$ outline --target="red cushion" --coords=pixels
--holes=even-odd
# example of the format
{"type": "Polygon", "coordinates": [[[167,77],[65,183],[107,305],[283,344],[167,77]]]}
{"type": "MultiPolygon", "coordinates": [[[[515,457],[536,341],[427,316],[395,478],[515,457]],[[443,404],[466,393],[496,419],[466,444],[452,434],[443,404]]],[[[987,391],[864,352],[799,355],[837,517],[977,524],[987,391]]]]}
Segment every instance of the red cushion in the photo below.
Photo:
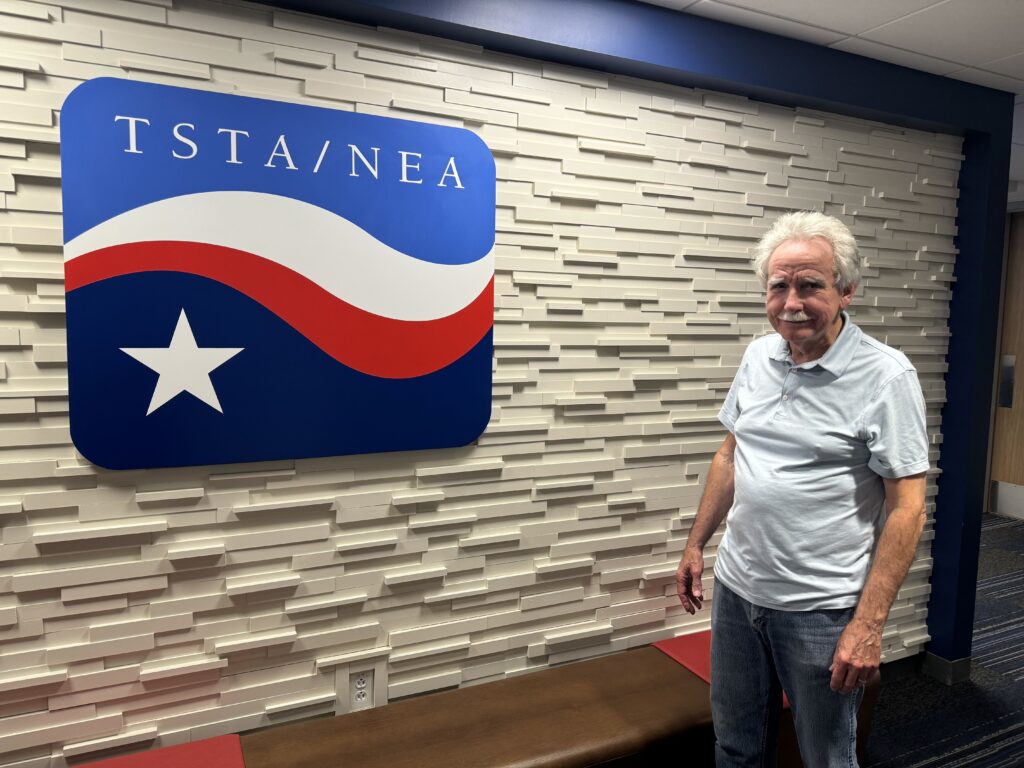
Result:
{"type": "Polygon", "coordinates": [[[107,759],[85,764],[80,768],[185,768],[245,768],[239,738],[237,733],[194,742],[155,749],[107,759]]]}
{"type": "Polygon", "coordinates": [[[710,663],[711,634],[709,630],[668,639],[652,643],[655,647],[688,669],[706,682],[710,683],[711,670],[710,663]]]}
{"type": "MultiPolygon", "coordinates": [[[[659,641],[652,645],[688,669],[706,682],[710,684],[711,678],[710,652],[711,648],[711,631],[705,631],[659,641]]],[[[789,709],[789,703],[784,692],[783,697],[783,707],[789,709]]]]}

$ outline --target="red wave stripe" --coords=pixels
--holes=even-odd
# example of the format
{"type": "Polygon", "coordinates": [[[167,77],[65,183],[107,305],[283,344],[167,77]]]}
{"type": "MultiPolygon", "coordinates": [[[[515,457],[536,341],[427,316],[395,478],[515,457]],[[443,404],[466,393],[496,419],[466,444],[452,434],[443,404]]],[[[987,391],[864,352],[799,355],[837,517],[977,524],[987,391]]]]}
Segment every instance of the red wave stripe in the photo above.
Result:
{"type": "Polygon", "coordinates": [[[473,302],[452,315],[429,321],[408,321],[378,316],[345,302],[302,275],[265,258],[241,250],[195,242],[158,241],[111,246],[75,258],[65,264],[66,292],[102,280],[126,274],[155,271],[183,272],[206,277],[233,288],[266,307],[334,359],[360,372],[385,378],[410,378],[430,373],[451,364],[472,349],[493,325],[493,278],[473,302]]]}

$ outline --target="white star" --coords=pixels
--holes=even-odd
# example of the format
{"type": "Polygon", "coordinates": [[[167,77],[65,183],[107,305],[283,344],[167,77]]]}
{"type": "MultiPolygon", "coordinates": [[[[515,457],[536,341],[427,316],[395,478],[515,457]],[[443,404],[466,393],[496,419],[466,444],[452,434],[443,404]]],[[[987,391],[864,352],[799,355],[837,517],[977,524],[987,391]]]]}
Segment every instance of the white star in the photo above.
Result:
{"type": "Polygon", "coordinates": [[[184,309],[182,310],[168,348],[120,348],[123,352],[157,372],[159,377],[147,412],[147,416],[182,392],[188,392],[218,411],[224,413],[210,379],[210,373],[245,348],[199,348],[197,344],[184,309]]]}

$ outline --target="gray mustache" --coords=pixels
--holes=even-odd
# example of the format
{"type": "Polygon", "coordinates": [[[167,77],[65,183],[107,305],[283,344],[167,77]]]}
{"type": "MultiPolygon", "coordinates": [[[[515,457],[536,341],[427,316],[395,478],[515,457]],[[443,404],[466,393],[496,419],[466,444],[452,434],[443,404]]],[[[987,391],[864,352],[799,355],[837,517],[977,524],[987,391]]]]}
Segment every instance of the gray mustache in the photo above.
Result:
{"type": "Polygon", "coordinates": [[[795,312],[791,313],[785,312],[779,315],[779,320],[790,322],[801,322],[810,320],[809,316],[802,312],[795,312]]]}

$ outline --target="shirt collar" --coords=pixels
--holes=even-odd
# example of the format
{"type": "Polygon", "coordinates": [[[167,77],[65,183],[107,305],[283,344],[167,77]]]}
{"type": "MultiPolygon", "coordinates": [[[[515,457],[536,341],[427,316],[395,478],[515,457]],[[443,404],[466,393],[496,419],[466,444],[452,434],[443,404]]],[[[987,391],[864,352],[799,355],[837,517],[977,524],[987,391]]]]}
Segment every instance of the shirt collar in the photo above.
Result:
{"type": "MultiPolygon", "coordinates": [[[[843,320],[843,326],[838,337],[822,357],[815,361],[796,367],[810,367],[819,366],[832,374],[837,378],[843,374],[851,362],[856,351],[861,333],[860,329],[852,322],[844,309],[841,313],[843,320]]],[[[774,360],[795,365],[789,353],[788,343],[780,336],[776,348],[769,352],[769,357],[774,360]]]]}

